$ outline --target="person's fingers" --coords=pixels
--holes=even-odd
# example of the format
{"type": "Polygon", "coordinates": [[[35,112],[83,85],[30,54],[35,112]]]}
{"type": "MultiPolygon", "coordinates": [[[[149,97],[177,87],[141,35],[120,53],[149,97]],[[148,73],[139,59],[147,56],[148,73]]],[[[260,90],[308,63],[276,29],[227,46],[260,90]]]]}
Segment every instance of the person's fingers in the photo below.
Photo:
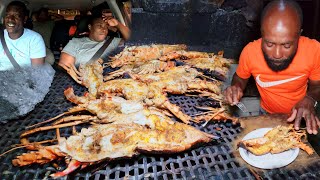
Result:
{"type": "Polygon", "coordinates": [[[227,89],[229,88],[226,88],[223,92],[223,100],[224,102],[228,102],[227,97],[227,89]]]}
{"type": "Polygon", "coordinates": [[[113,19],[107,20],[107,22],[109,25],[110,26],[117,26],[118,25],[118,21],[116,19],[112,18],[113,19]]]}
{"type": "Polygon", "coordinates": [[[105,21],[107,24],[108,22],[108,21],[113,19],[113,17],[109,16],[108,17],[104,17],[102,18],[104,22],[105,21]]]}
{"type": "Polygon", "coordinates": [[[240,88],[233,86],[229,86],[231,87],[226,88],[223,93],[224,97],[224,100],[225,102],[231,104],[229,105],[234,105],[238,103],[243,94],[240,88]]]}
{"type": "Polygon", "coordinates": [[[320,127],[320,122],[319,118],[315,115],[314,117],[316,124],[316,133],[314,134],[317,134],[320,127]]]}
{"type": "Polygon", "coordinates": [[[239,94],[238,89],[234,87],[232,90],[232,104],[234,105],[238,103],[239,101],[239,94]]]}
{"type": "Polygon", "coordinates": [[[232,92],[231,87],[230,87],[226,89],[226,97],[225,95],[226,101],[227,103],[232,104],[232,92]]]}
{"type": "Polygon", "coordinates": [[[315,115],[315,120],[319,129],[320,126],[320,121],[318,117],[316,116],[315,115]]]}
{"type": "Polygon", "coordinates": [[[310,112],[305,112],[304,110],[302,117],[305,119],[306,123],[306,128],[308,133],[311,134],[313,133],[313,126],[312,121],[310,116],[310,112]]]}
{"type": "Polygon", "coordinates": [[[311,113],[310,117],[312,128],[312,132],[313,134],[317,134],[318,128],[316,120],[314,115],[312,114],[311,113]]]}
{"type": "Polygon", "coordinates": [[[240,89],[239,87],[237,90],[238,97],[238,101],[242,98],[243,94],[243,93],[240,89]]]}
{"type": "Polygon", "coordinates": [[[227,89],[229,88],[225,89],[222,93],[223,97],[223,102],[228,102],[227,97],[227,89]]]}
{"type": "Polygon", "coordinates": [[[294,110],[293,108],[292,113],[288,119],[286,120],[289,122],[293,122],[295,119],[297,114],[297,110],[295,108],[294,110]]]}
{"type": "Polygon", "coordinates": [[[302,116],[302,111],[300,110],[301,111],[297,110],[297,114],[295,119],[295,123],[294,124],[295,130],[299,130],[301,122],[302,116]]]}

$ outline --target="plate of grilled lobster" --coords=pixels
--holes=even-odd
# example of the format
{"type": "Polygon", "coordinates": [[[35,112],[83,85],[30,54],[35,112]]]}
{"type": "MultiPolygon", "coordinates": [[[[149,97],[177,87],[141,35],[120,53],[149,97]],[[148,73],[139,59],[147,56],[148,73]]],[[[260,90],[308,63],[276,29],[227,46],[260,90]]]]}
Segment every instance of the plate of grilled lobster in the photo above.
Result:
{"type": "Polygon", "coordinates": [[[310,155],[313,154],[313,149],[301,141],[303,136],[304,138],[306,134],[304,130],[294,130],[293,126],[278,126],[273,128],[263,128],[257,129],[249,133],[237,144],[239,148],[240,156],[249,164],[255,167],[263,169],[271,169],[283,167],[289,164],[294,161],[297,157],[299,153],[299,148],[305,151],[310,155]]]}

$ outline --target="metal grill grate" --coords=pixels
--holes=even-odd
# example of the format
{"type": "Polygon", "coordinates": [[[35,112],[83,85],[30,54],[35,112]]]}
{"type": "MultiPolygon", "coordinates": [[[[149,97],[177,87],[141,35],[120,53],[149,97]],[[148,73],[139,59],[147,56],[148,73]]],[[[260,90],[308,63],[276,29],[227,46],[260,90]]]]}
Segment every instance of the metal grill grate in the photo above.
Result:
{"type": "MultiPolygon", "coordinates": [[[[102,179],[162,179],[166,180],[169,179],[254,179],[247,166],[241,166],[233,155],[233,151],[231,143],[240,131],[240,127],[232,125],[230,121],[226,123],[210,123],[204,128],[199,124],[192,124],[197,128],[209,133],[218,135],[222,137],[222,142],[216,143],[206,144],[195,149],[182,153],[170,155],[142,155],[129,159],[117,160],[109,162],[103,162],[98,165],[85,169],[76,171],[63,179],[93,179],[97,180],[102,179]],[[97,167],[97,171],[91,172],[97,167]],[[217,128],[222,128],[218,132],[217,128]]],[[[64,98],[63,91],[67,86],[73,86],[77,94],[80,95],[85,91],[85,88],[77,84],[66,74],[58,71],[55,76],[52,86],[44,101],[38,105],[30,114],[20,119],[10,121],[2,126],[0,133],[0,141],[1,153],[9,149],[11,145],[19,143],[19,136],[25,129],[25,127],[55,116],[64,112],[73,105],[64,98]]],[[[45,179],[50,178],[49,175],[58,171],[51,163],[43,165],[32,165],[24,167],[16,167],[12,166],[11,161],[17,155],[26,152],[22,148],[8,154],[0,159],[2,163],[0,165],[1,179],[45,179]]],[[[319,172],[320,162],[306,168],[303,172],[291,170],[286,171],[285,169],[268,171],[263,175],[268,179],[284,179],[281,177],[302,178],[308,179],[319,176],[319,172]]],[[[194,97],[180,96],[170,96],[170,101],[182,107],[183,111],[189,115],[192,115],[199,112],[193,107],[208,103],[206,99],[194,97]]],[[[35,134],[29,138],[32,141],[38,141],[55,138],[55,130],[35,134]]],[[[71,128],[64,128],[60,130],[62,136],[66,136],[71,135],[71,128]]]]}

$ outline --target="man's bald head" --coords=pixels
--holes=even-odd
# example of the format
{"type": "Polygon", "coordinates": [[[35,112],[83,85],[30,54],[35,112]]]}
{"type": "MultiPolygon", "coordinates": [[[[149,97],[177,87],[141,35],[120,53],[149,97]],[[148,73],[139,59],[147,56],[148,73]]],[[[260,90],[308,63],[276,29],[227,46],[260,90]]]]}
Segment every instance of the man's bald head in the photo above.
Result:
{"type": "Polygon", "coordinates": [[[294,58],[298,48],[298,44],[301,30],[302,20],[302,13],[301,9],[297,3],[293,1],[289,0],[276,0],[269,3],[264,10],[262,15],[261,24],[261,29],[262,41],[261,45],[263,54],[268,65],[270,69],[277,72],[284,70],[289,67],[294,58]]]}
{"type": "Polygon", "coordinates": [[[301,8],[298,3],[292,0],[275,0],[267,4],[267,5],[264,9],[261,16],[261,29],[263,32],[264,25],[272,23],[278,23],[275,21],[292,22],[296,23],[296,24],[298,32],[300,32],[303,22],[303,14],[301,8]]]}

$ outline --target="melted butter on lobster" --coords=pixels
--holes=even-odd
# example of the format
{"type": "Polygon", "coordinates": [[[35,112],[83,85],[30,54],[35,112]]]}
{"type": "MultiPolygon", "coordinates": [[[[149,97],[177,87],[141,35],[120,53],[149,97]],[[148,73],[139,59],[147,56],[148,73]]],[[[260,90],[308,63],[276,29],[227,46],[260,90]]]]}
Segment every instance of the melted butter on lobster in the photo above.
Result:
{"type": "MultiPolygon", "coordinates": [[[[162,123],[155,119],[155,129],[153,129],[134,123],[123,125],[125,124],[115,124],[94,126],[87,129],[82,129],[81,133],[62,140],[59,146],[62,151],[72,156],[72,158],[82,162],[93,162],[108,158],[109,159],[113,159],[121,157],[131,157],[141,152],[156,153],[174,153],[183,151],[189,149],[195,144],[209,142],[213,136],[200,131],[190,126],[180,123],[175,123],[171,125],[164,121],[162,123]]],[[[159,117],[151,115],[156,119],[159,117]]]]}
{"type": "Polygon", "coordinates": [[[263,137],[259,138],[255,138],[247,140],[240,141],[238,144],[238,147],[241,147],[247,150],[255,155],[263,155],[269,153],[270,153],[274,154],[283,152],[292,148],[296,148],[296,147],[300,148],[305,151],[310,155],[314,153],[314,150],[310,147],[304,143],[302,141],[302,137],[306,137],[306,132],[302,130],[297,131],[293,129],[293,125],[287,126],[282,126],[280,125],[276,127],[267,132],[263,137]]]}
{"type": "Polygon", "coordinates": [[[66,138],[62,137],[57,133],[59,142],[57,145],[32,147],[32,142],[28,149],[37,150],[17,156],[12,162],[14,166],[22,166],[37,163],[44,164],[56,159],[67,157],[71,160],[66,170],[50,175],[53,177],[60,177],[68,174],[78,168],[87,166],[101,161],[133,156],[142,153],[156,154],[181,152],[201,143],[206,143],[218,138],[217,137],[199,130],[191,126],[182,123],[174,122],[169,118],[160,112],[148,111],[150,112],[145,114],[148,117],[141,120],[131,121],[125,119],[114,122],[110,124],[104,124],[94,125],[88,128],[83,128],[81,132],[66,138]]]}

